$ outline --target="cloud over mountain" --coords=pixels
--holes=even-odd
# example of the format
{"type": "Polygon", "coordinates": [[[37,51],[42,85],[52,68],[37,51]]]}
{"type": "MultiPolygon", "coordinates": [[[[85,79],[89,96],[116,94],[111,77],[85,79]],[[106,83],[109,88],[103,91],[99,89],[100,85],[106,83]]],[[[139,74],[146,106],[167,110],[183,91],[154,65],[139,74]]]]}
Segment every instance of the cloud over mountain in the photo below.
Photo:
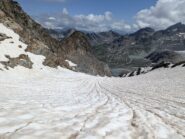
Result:
{"type": "Polygon", "coordinates": [[[138,12],[135,18],[136,20],[136,25],[138,25],[138,27],[144,27],[148,26],[152,27],[156,29],[162,29],[167,27],[178,22],[182,22],[185,23],[185,0],[158,0],[156,4],[148,9],[144,9],[138,12]]]}
{"type": "MultiPolygon", "coordinates": [[[[79,30],[88,31],[98,32],[103,31],[112,30],[120,32],[131,32],[144,27],[151,27],[157,30],[166,28],[166,27],[174,24],[178,22],[180,22],[185,23],[185,0],[158,0],[155,5],[148,8],[149,9],[144,9],[137,12],[133,18],[135,19],[129,24],[123,19],[115,19],[113,12],[107,11],[101,14],[95,14],[91,13],[86,15],[84,14],[75,15],[71,15],[69,11],[65,8],[64,8],[62,12],[60,12],[52,14],[47,14],[37,15],[36,20],[44,26],[48,28],[75,28],[79,30]]],[[[67,0],[41,0],[44,1],[50,1],[54,2],[58,1],[63,2],[67,0]]]]}
{"type": "Polygon", "coordinates": [[[97,15],[95,14],[90,14],[86,15],[82,14],[72,16],[65,7],[62,12],[60,12],[53,14],[43,14],[36,17],[36,20],[46,27],[51,28],[75,28],[79,30],[88,31],[93,31],[97,32],[101,31],[114,30],[125,32],[126,32],[130,31],[131,27],[131,26],[127,24],[123,21],[119,21],[114,19],[113,15],[110,11],[106,11],[105,13],[97,15]]]}

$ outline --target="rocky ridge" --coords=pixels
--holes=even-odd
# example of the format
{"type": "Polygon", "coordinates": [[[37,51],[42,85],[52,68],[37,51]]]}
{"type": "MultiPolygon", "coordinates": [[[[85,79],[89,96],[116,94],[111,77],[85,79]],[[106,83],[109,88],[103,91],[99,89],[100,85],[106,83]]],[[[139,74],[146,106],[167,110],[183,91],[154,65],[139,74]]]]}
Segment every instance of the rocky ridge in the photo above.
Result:
{"type": "MultiPolygon", "coordinates": [[[[55,68],[59,66],[64,67],[70,69],[72,69],[68,63],[67,64],[66,59],[72,57],[71,51],[72,53],[72,50],[75,55],[76,53],[76,58],[82,59],[82,55],[77,55],[79,54],[74,47],[69,46],[65,46],[69,42],[63,42],[59,41],[51,36],[48,32],[46,28],[45,30],[41,25],[37,23],[28,15],[24,12],[18,3],[12,0],[1,0],[0,3],[0,23],[2,23],[13,30],[20,35],[20,37],[21,41],[27,44],[28,44],[28,46],[25,51],[33,53],[38,55],[42,55],[46,57],[43,63],[44,65],[49,66],[55,68]]],[[[84,51],[83,57],[84,59],[88,59],[86,63],[81,62],[83,66],[84,64],[86,68],[85,70],[82,69],[84,68],[79,66],[81,65],[77,65],[77,69],[78,70],[74,69],[73,70],[82,72],[82,70],[89,74],[98,75],[98,74],[103,76],[105,75],[109,75],[110,77],[110,72],[108,66],[102,62],[101,62],[95,58],[94,57],[91,53],[91,52],[84,51]]],[[[70,35],[68,39],[66,40],[73,40],[77,39],[72,37],[79,37],[75,35],[70,35]]],[[[83,48],[82,47],[78,47],[78,50],[82,49],[83,52],[83,48]]],[[[80,60],[75,62],[80,63],[80,60]]],[[[84,46],[87,47],[89,46],[84,46]]],[[[14,62],[13,65],[15,64],[14,62]]]]}
{"type": "Polygon", "coordinates": [[[157,31],[149,27],[143,28],[131,34],[121,35],[113,31],[94,33],[85,33],[85,35],[90,44],[92,45],[91,50],[95,57],[104,62],[107,63],[112,70],[113,75],[118,75],[123,72],[126,73],[137,70],[137,68],[142,67],[146,67],[150,66],[154,63],[167,62],[176,63],[185,60],[185,56],[177,52],[185,50],[185,25],[181,23],[176,24],[171,26],[166,29],[157,31]]]}
{"type": "Polygon", "coordinates": [[[106,43],[99,45],[93,46],[92,49],[93,53],[96,57],[102,61],[106,62],[113,69],[120,69],[131,71],[135,70],[139,67],[147,67],[152,65],[152,63],[159,63],[163,61],[168,62],[176,63],[185,60],[185,57],[178,53],[178,51],[184,51],[185,49],[185,25],[181,23],[178,23],[164,30],[156,31],[155,31],[151,28],[145,28],[138,31],[134,33],[126,35],[124,35],[114,40],[110,43],[106,43]],[[151,58],[151,55],[156,56],[151,58]]]}

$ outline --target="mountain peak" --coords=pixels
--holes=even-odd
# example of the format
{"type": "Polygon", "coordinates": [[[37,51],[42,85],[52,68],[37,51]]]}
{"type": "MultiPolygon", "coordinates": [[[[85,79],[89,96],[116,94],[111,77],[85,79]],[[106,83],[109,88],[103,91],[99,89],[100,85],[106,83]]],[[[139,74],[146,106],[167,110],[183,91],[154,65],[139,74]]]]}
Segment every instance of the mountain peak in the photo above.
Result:
{"type": "Polygon", "coordinates": [[[129,35],[133,37],[134,37],[138,40],[142,38],[145,38],[152,35],[155,31],[155,30],[149,27],[145,27],[147,28],[143,28],[132,34],[129,35]]]}
{"type": "Polygon", "coordinates": [[[178,32],[185,32],[185,24],[184,24],[180,22],[178,23],[177,23],[171,26],[166,29],[167,31],[178,32]]]}
{"type": "Polygon", "coordinates": [[[67,38],[72,38],[71,42],[72,40],[82,42],[86,42],[87,45],[91,46],[90,45],[88,42],[86,35],[82,32],[78,31],[76,31],[72,32],[72,34],[67,38]],[[87,43],[88,43],[89,44],[87,44],[87,43]]]}
{"type": "Polygon", "coordinates": [[[83,37],[85,37],[85,34],[84,33],[79,31],[73,30],[73,32],[70,36],[83,37]]]}
{"type": "Polygon", "coordinates": [[[13,18],[19,18],[21,17],[15,15],[18,13],[22,13],[23,14],[24,13],[25,14],[22,9],[19,3],[15,1],[11,0],[1,0],[0,3],[0,9],[4,12],[9,16],[13,18]]]}
{"type": "Polygon", "coordinates": [[[149,27],[144,27],[146,28],[143,28],[137,31],[135,34],[139,34],[148,33],[152,33],[156,31],[154,29],[149,27]]]}
{"type": "Polygon", "coordinates": [[[86,50],[90,49],[90,45],[91,46],[88,40],[87,39],[86,35],[82,32],[78,31],[74,31],[72,34],[65,39],[63,40],[63,44],[65,48],[69,50],[71,49],[71,50],[75,49],[75,50],[79,48],[85,49],[86,50]]]}

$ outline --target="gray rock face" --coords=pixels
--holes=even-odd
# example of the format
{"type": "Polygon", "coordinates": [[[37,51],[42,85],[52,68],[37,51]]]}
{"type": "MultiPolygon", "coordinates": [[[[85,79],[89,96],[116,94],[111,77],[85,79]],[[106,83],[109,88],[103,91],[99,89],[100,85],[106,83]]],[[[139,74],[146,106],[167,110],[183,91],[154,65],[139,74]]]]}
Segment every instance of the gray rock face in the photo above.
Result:
{"type": "Polygon", "coordinates": [[[155,31],[151,28],[145,28],[138,31],[134,33],[122,36],[117,39],[113,40],[112,42],[94,46],[92,48],[93,53],[96,57],[102,61],[106,62],[113,69],[123,69],[123,71],[128,70],[132,71],[133,70],[137,69],[139,67],[145,67],[149,66],[154,62],[162,62],[160,61],[170,62],[174,63],[179,61],[182,60],[180,55],[174,51],[181,51],[185,50],[185,25],[178,23],[164,30],[156,31],[155,31]],[[148,55],[153,54],[151,53],[155,54],[155,58],[148,55]]]}
{"type": "Polygon", "coordinates": [[[58,29],[47,29],[48,33],[54,38],[61,41],[65,38],[68,37],[76,31],[75,29],[68,29],[64,30],[58,29]]]}
{"type": "MultiPolygon", "coordinates": [[[[88,43],[84,42],[79,42],[82,40],[76,40],[73,46],[69,45],[65,45],[71,43],[69,42],[75,40],[74,36],[75,35],[70,35],[67,42],[64,39],[63,42],[62,42],[54,38],[49,34],[47,29],[44,29],[41,25],[37,23],[28,16],[22,9],[18,3],[12,0],[1,0],[0,3],[0,22],[12,29],[21,36],[21,41],[25,42],[28,46],[26,50],[35,54],[42,55],[44,55],[46,58],[43,64],[47,66],[54,67],[54,68],[58,66],[64,67],[70,69],[72,68],[69,65],[65,60],[73,56],[71,55],[75,53],[75,59],[79,59],[71,62],[81,63],[80,62],[82,61],[77,61],[83,59],[88,59],[82,64],[78,64],[78,71],[84,71],[89,74],[98,75],[96,74],[105,75],[110,75],[110,72],[107,71],[108,67],[102,62],[101,62],[92,55],[91,52],[85,51],[83,50],[90,46],[88,43]],[[84,54],[79,56],[78,52],[84,52],[84,54]],[[80,47],[79,48],[79,44],[84,44],[80,47]],[[74,48],[78,46],[78,49],[74,48]],[[84,70],[83,67],[87,68],[84,70]],[[102,64],[97,64],[97,63],[101,63],[102,64]]],[[[81,41],[85,41],[87,40],[83,40],[81,41]]]]}
{"type": "MultiPolygon", "coordinates": [[[[103,32],[97,32],[99,33],[91,32],[85,32],[81,31],[79,32],[83,32],[86,36],[87,39],[92,46],[99,45],[106,43],[110,43],[116,39],[117,39],[123,35],[120,35],[120,34],[110,30],[111,31],[103,32]]],[[[69,29],[65,30],[64,28],[64,30],[56,29],[48,29],[48,33],[54,38],[59,40],[63,40],[64,38],[68,37],[76,31],[78,30],[74,29],[69,29]]]]}
{"type": "Polygon", "coordinates": [[[0,41],[4,41],[6,39],[11,38],[9,37],[4,34],[1,34],[0,32],[0,41]]]}
{"type": "Polygon", "coordinates": [[[76,31],[68,37],[66,38],[62,41],[62,45],[66,47],[65,48],[67,55],[67,59],[72,61],[76,64],[78,65],[76,69],[77,71],[81,71],[87,73],[88,73],[89,70],[93,75],[105,75],[110,76],[111,74],[109,67],[105,63],[101,62],[93,55],[92,56],[91,50],[91,46],[86,37],[84,33],[77,31],[76,31]]]}
{"type": "Polygon", "coordinates": [[[175,51],[166,50],[164,51],[157,51],[153,52],[146,57],[148,59],[151,61],[153,62],[151,63],[159,63],[163,61],[164,62],[177,63],[181,61],[184,61],[185,60],[185,56],[184,56],[181,54],[175,51]]]}
{"type": "Polygon", "coordinates": [[[22,54],[20,55],[18,56],[20,57],[12,58],[10,56],[6,55],[6,58],[9,60],[6,62],[0,62],[0,63],[4,65],[7,70],[9,67],[13,68],[19,65],[20,66],[21,66],[31,69],[33,64],[29,57],[27,56],[29,55],[22,54]]]}
{"type": "Polygon", "coordinates": [[[113,31],[106,31],[108,32],[93,33],[86,33],[86,35],[88,39],[88,40],[92,46],[99,45],[106,43],[110,43],[116,39],[119,39],[117,38],[121,37],[121,35],[113,31]]]}

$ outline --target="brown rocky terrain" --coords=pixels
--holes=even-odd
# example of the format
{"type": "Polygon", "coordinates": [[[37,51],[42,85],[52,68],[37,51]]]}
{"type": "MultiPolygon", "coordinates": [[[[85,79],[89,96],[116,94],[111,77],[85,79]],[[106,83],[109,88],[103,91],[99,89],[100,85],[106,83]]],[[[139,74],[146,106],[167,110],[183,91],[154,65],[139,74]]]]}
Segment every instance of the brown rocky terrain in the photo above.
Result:
{"type": "Polygon", "coordinates": [[[76,60],[71,62],[76,62],[77,66],[77,71],[84,72],[95,75],[99,74],[100,75],[110,75],[110,71],[107,65],[102,62],[101,62],[94,57],[86,48],[87,46],[85,45],[90,45],[89,43],[85,42],[80,42],[81,40],[83,41],[87,41],[84,39],[78,39],[82,37],[77,33],[75,33],[68,37],[68,39],[67,39],[62,42],[55,39],[51,37],[48,33],[48,31],[39,24],[34,21],[31,17],[24,12],[18,3],[12,0],[1,0],[0,3],[0,23],[2,23],[13,30],[20,35],[21,39],[21,41],[29,45],[25,51],[30,52],[38,55],[42,55],[46,57],[44,62],[43,63],[44,65],[56,68],[58,66],[64,67],[70,69],[72,68],[69,65],[65,60],[67,59],[76,60]],[[78,46],[81,44],[85,44],[80,47],[78,46]],[[83,56],[82,54],[81,52],[83,52],[83,56]],[[78,45],[75,47],[73,46],[78,45]]]}

